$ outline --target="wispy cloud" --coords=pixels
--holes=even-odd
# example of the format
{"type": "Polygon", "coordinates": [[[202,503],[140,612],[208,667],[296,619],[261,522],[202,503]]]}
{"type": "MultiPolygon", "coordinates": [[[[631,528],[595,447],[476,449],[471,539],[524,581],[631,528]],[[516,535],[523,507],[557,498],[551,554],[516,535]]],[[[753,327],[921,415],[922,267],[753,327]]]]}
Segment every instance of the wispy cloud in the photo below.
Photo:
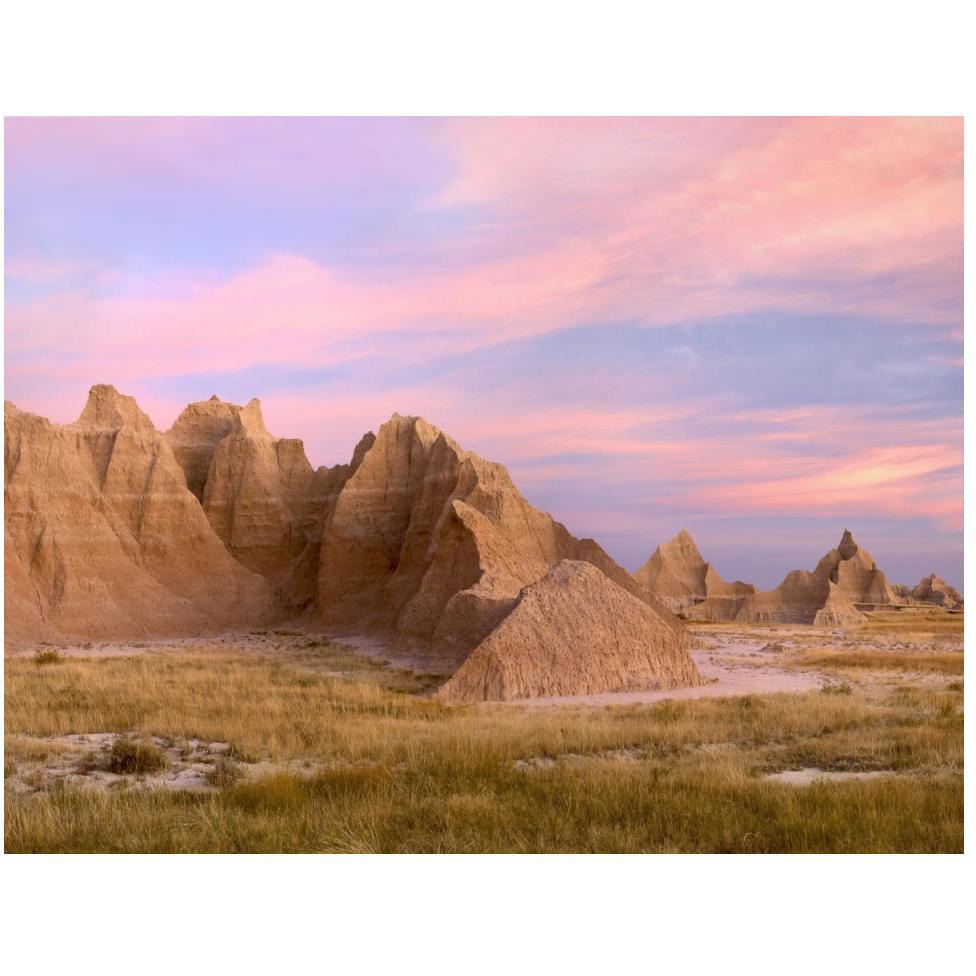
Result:
{"type": "MultiPolygon", "coordinates": [[[[690,521],[738,519],[742,546],[771,513],[794,518],[884,517],[893,538],[923,517],[941,539],[961,521],[962,124],[960,119],[823,119],[17,120],[7,121],[7,396],[56,420],[74,419],[91,382],[111,382],[136,394],[162,427],[191,396],[262,394],[271,428],[304,439],[316,462],[345,460],[357,436],[396,410],[426,415],[471,448],[508,463],[531,498],[596,535],[660,529],[663,510],[690,521]]],[[[946,562],[959,565],[959,538],[944,544],[946,562]]]]}

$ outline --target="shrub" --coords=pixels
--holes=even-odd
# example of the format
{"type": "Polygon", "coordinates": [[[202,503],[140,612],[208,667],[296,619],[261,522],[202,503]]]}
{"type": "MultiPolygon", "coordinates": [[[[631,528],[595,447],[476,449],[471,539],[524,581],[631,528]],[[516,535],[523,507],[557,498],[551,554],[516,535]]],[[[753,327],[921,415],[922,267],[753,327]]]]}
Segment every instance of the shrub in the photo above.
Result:
{"type": "Polygon", "coordinates": [[[230,757],[218,756],[208,777],[209,781],[214,787],[221,788],[232,786],[242,778],[244,774],[242,767],[230,757]]]}
{"type": "Polygon", "coordinates": [[[159,771],[167,765],[166,755],[153,744],[128,737],[121,737],[113,743],[109,755],[108,770],[118,774],[144,774],[159,771]]]}
{"type": "Polygon", "coordinates": [[[58,663],[63,660],[58,651],[54,649],[46,649],[35,652],[34,661],[39,666],[58,663]]]}

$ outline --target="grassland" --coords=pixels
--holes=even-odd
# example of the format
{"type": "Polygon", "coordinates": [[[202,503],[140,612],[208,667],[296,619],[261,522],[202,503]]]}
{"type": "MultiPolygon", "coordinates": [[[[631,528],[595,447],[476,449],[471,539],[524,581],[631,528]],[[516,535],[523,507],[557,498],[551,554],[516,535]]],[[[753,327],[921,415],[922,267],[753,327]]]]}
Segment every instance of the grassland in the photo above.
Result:
{"type": "Polygon", "coordinates": [[[866,692],[855,683],[817,692],[595,708],[447,707],[417,694],[425,679],[386,669],[323,642],[274,653],[205,645],[127,657],[63,659],[40,666],[29,658],[6,660],[6,773],[63,748],[48,736],[108,732],[228,742],[236,761],[284,765],[260,778],[217,777],[212,791],[67,788],[6,796],[6,851],[223,852],[948,852],[962,850],[962,684],[899,683],[866,692]],[[806,767],[837,771],[894,770],[895,776],[797,787],[763,780],[765,773],[806,767]],[[283,764],[304,762],[304,772],[283,764]]]}

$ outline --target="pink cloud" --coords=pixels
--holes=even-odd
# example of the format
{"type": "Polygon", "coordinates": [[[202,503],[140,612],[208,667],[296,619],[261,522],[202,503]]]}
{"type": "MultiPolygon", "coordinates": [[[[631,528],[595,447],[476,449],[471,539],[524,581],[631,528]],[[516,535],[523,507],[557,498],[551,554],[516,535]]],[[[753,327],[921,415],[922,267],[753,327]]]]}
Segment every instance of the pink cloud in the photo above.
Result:
{"type": "MultiPolygon", "coordinates": [[[[69,377],[109,373],[121,379],[288,361],[322,365],[350,358],[349,343],[392,332],[440,333],[453,348],[474,347],[597,321],[636,320],[651,325],[776,308],[831,314],[862,314],[958,327],[961,259],[962,125],[959,119],[553,120],[511,119],[446,122],[442,136],[456,153],[460,172],[431,207],[478,201],[499,215],[473,234],[493,236],[494,257],[473,249],[470,263],[403,274],[340,270],[288,253],[219,280],[204,272],[195,280],[172,282],[166,291],[127,288],[123,277],[114,292],[78,290],[7,304],[7,347],[69,377]]],[[[14,273],[42,278],[65,269],[15,262],[14,273]]],[[[94,128],[94,139],[119,139],[111,125],[94,128]]]]}

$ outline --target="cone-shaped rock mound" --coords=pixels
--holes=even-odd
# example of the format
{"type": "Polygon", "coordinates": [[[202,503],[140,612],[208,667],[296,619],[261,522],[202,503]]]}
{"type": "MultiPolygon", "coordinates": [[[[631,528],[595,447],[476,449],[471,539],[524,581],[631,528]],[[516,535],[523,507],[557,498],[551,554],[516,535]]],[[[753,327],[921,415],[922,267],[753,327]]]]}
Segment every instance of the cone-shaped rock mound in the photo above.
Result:
{"type": "Polygon", "coordinates": [[[744,598],[756,592],[755,586],[742,582],[726,582],[714,568],[703,559],[691,534],[683,528],[673,539],[658,546],[647,562],[634,573],[634,578],[644,594],[658,600],[674,612],[682,612],[690,619],[713,620],[734,620],[744,598]]]}
{"type": "Polygon", "coordinates": [[[458,702],[513,699],[678,687],[702,683],[679,635],[659,612],[609,579],[605,574],[587,562],[562,560],[540,580],[522,589],[512,610],[471,653],[437,694],[444,700],[458,702]]]}

